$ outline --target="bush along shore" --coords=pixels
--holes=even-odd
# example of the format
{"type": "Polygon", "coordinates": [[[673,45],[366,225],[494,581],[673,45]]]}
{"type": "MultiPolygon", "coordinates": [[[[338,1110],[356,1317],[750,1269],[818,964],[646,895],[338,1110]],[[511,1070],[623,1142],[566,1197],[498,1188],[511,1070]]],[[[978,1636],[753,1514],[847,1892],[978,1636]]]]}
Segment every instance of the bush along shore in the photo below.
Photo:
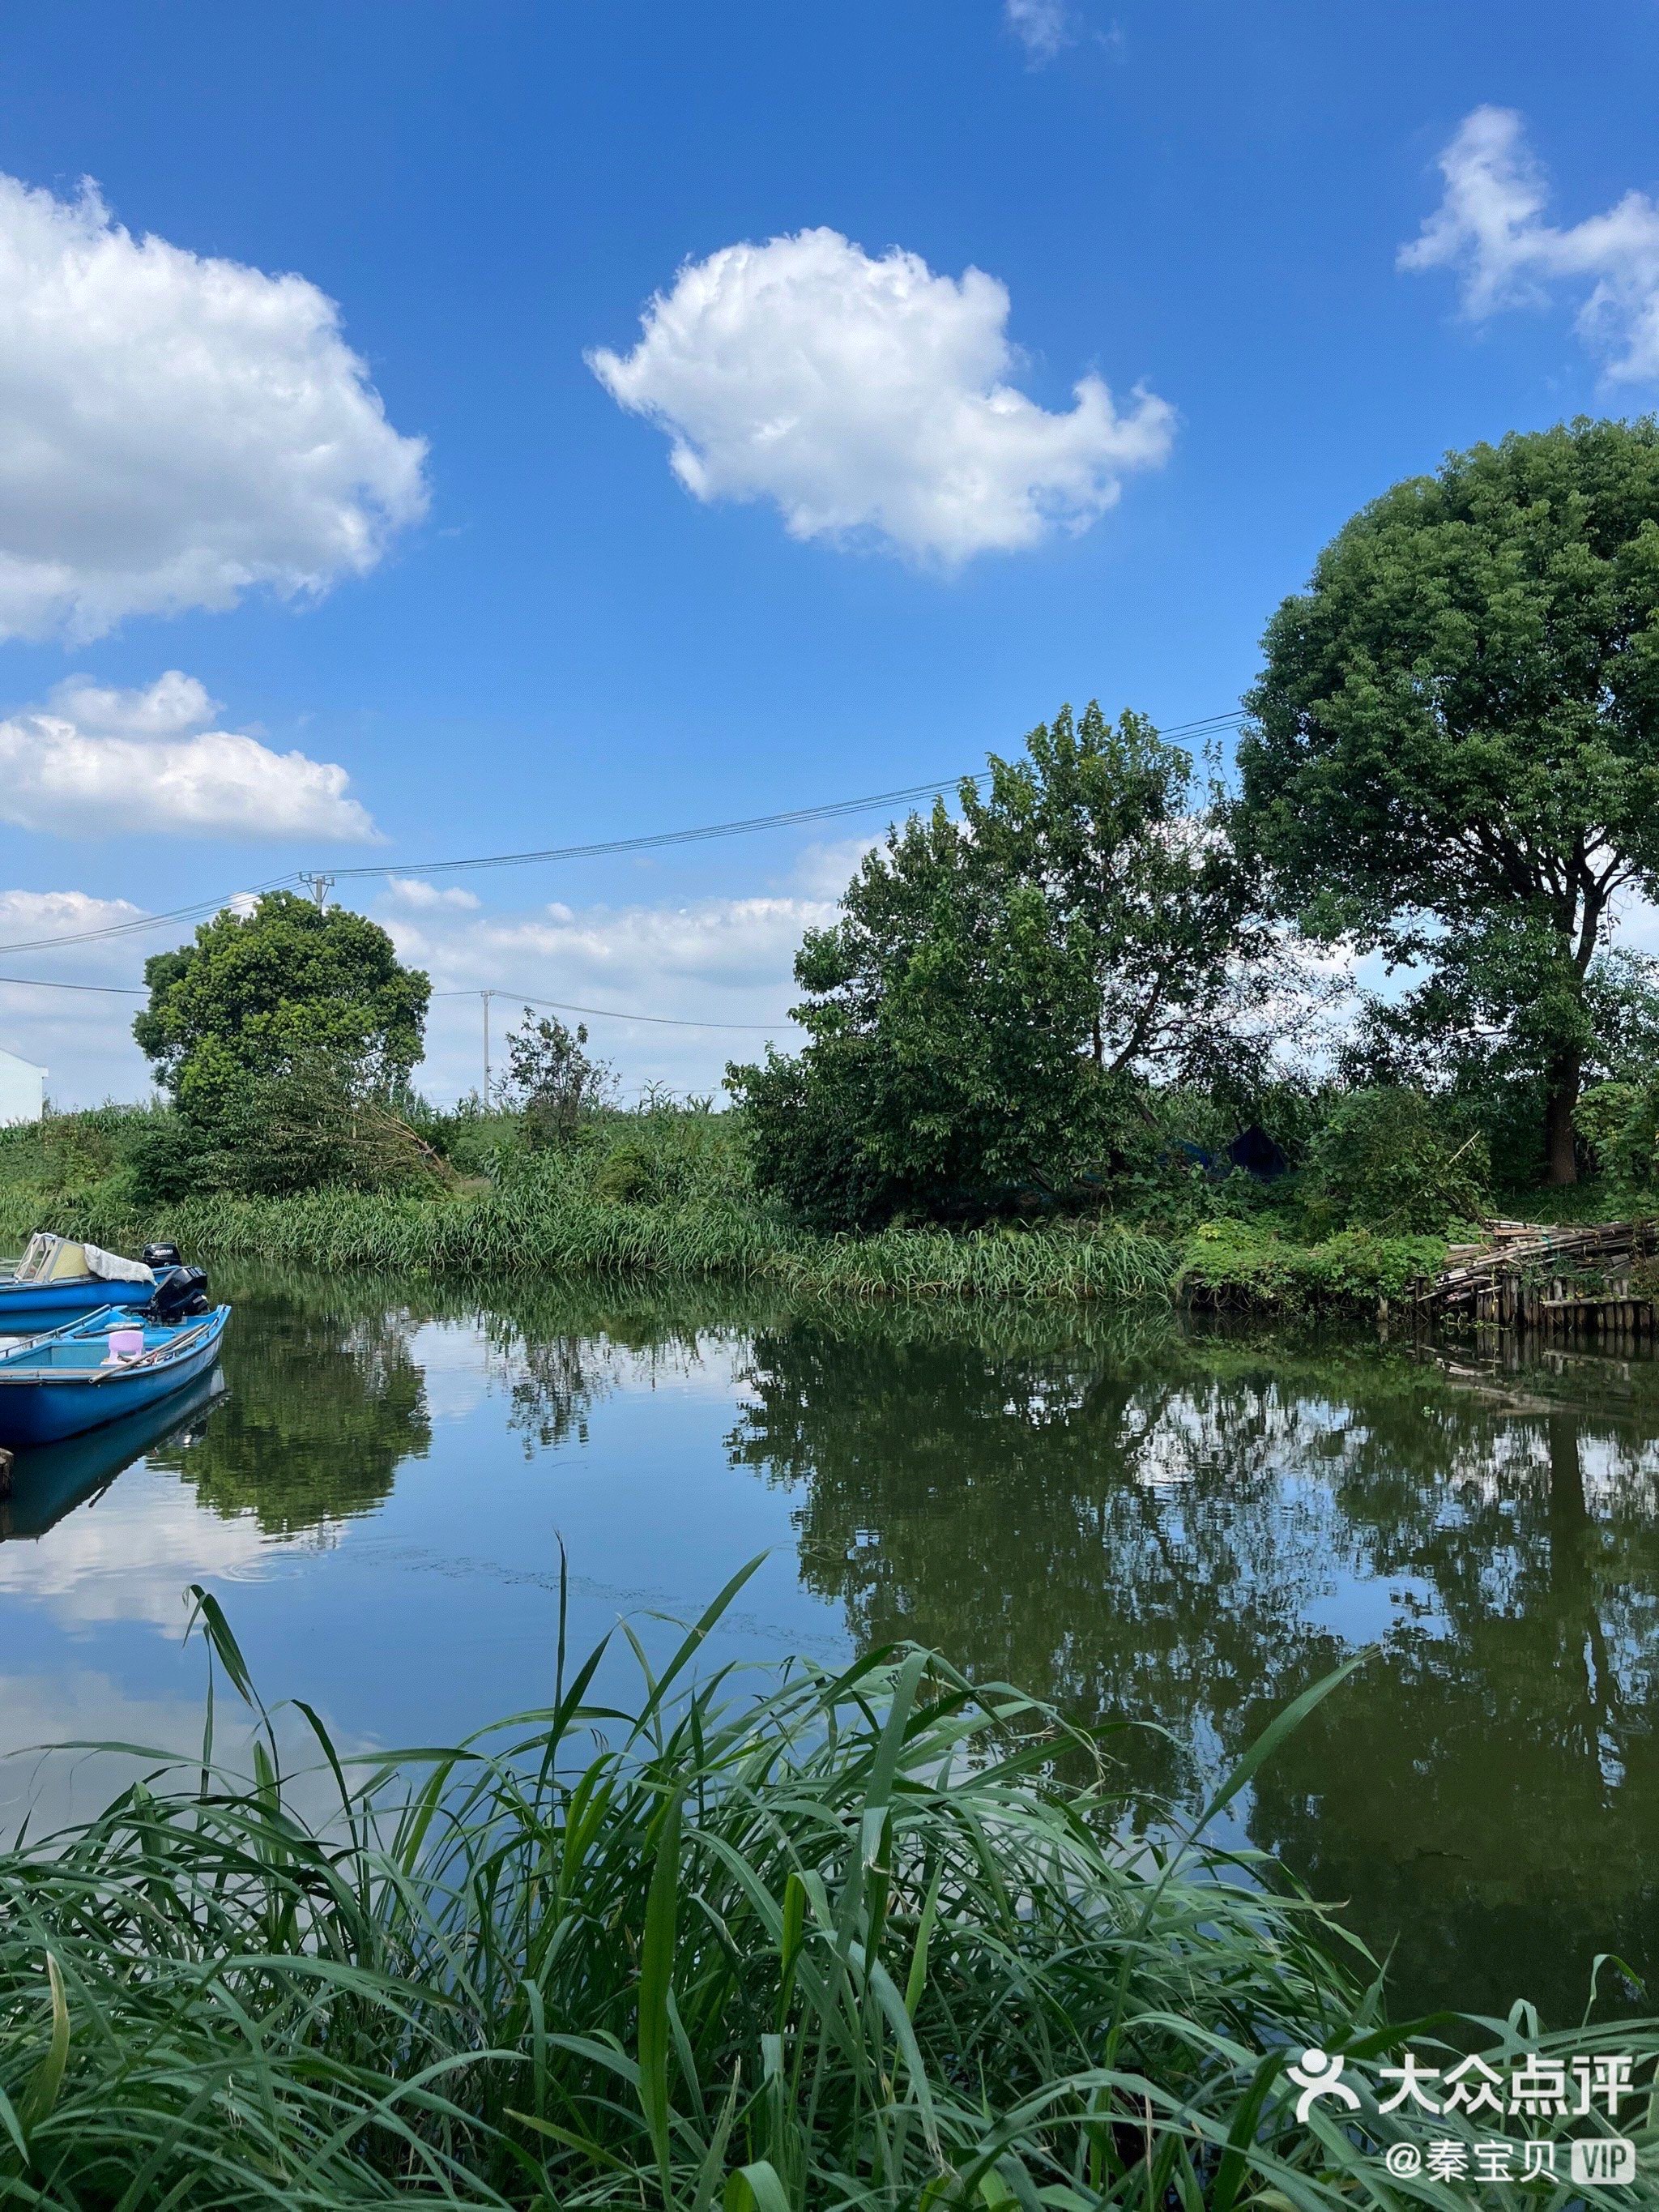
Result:
{"type": "Polygon", "coordinates": [[[39,1226],[125,1249],[167,1237],[197,1260],[246,1259],[446,1277],[596,1273],[732,1280],[851,1298],[913,1296],[1129,1300],[1167,1297],[1179,1257],[1166,1238],[1109,1220],[1032,1226],[1006,1223],[969,1231],[895,1227],[866,1236],[817,1236],[797,1227],[754,1188],[735,1115],[671,1111],[602,1117],[568,1147],[536,1153],[484,1150],[477,1172],[426,1179],[414,1189],[364,1190],[334,1186],[282,1194],[149,1195],[123,1159],[123,1148],[165,1118],[165,1110],[102,1109],[0,1135],[0,1240],[18,1246],[39,1226]]]}
{"type": "Polygon", "coordinates": [[[1519,2136],[1552,2140],[1565,2172],[1567,2135],[1633,2136],[1644,2165],[1656,2148],[1650,2086],[1659,2021],[1586,2024],[1550,2037],[1528,2014],[1389,2025],[1373,1963],[1269,1863],[1205,1843],[1203,1829],[1340,1674],[1311,1689],[1267,1729],[1184,1844],[1125,1845],[1106,1746],[1008,1686],[974,1685],[934,1653],[877,1650],[837,1674],[799,1660],[758,1679],[699,1672],[701,1649],[740,1574],[660,1670],[618,1698],[600,1650],[559,1673],[552,1702],[449,1749],[344,1759],[303,1707],[310,1759],[283,1766],[295,1729],[261,1708],[229,1627],[210,1598],[194,1594],[216,1661],[257,1716],[249,1778],[198,1756],[142,1755],[143,1778],[85,1825],[0,1852],[0,2174],[9,2202],[69,2207],[165,2204],[183,2212],[412,2203],[483,2208],[662,2207],[662,2211],[1146,2207],[1395,2207],[1389,2147],[1451,2142],[1473,2173],[1477,2144],[1509,2138],[1514,2178],[1482,2185],[1483,2202],[1521,2206],[1519,2136]],[[1501,2082],[1527,2058],[1632,2061],[1634,2087],[1614,2116],[1505,2118],[1383,2101],[1408,2051],[1432,2081],[1474,2051],[1501,2082]],[[1297,2117],[1292,2068],[1308,2051],[1341,2055],[1353,2100],[1297,2117]]]}
{"type": "MultiPolygon", "coordinates": [[[[1410,1140],[1394,1097],[1346,1098],[1331,1118],[1342,1143],[1316,1143],[1271,1184],[1197,1165],[1169,1144],[1139,1171],[1066,1194],[1016,1190],[1001,1212],[835,1231],[806,1226],[758,1182],[744,1115],[672,1103],[592,1110],[550,1144],[528,1142],[522,1113],[386,1113],[368,1122],[369,1174],[349,1144],[313,1165],[356,1171],[356,1179],[295,1187],[291,1157],[258,1188],[270,1158],[252,1139],[236,1157],[232,1188],[223,1160],[176,1156],[178,1115],[167,1106],[100,1108],[0,1132],[0,1243],[17,1248],[40,1226],[125,1250],[165,1237],[202,1261],[252,1259],[445,1279],[589,1274],[744,1283],[790,1295],[1170,1304],[1216,1311],[1368,1316],[1401,1307],[1446,1267],[1449,1243],[1479,1238],[1480,1212],[1498,1204],[1489,1188],[1445,1174],[1445,1144],[1410,1140]]],[[[1571,1193],[1573,1218],[1653,1208],[1640,1191],[1608,1176],[1571,1193]]],[[[1537,1191],[1507,1197],[1508,1208],[1538,1203],[1537,1191]]]]}

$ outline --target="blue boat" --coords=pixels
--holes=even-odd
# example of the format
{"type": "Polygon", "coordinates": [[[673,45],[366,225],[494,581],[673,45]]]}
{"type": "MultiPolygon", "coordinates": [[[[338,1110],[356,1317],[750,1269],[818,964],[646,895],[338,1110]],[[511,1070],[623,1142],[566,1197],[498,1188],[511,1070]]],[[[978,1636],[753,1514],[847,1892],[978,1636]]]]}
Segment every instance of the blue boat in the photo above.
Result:
{"type": "Polygon", "coordinates": [[[195,1425],[226,1395],[223,1377],[216,1368],[157,1404],[126,1415],[94,1431],[19,1455],[12,1469],[9,1497],[0,1480],[0,1545],[9,1540],[40,1540],[75,1510],[100,1497],[134,1462],[191,1433],[195,1425]]]}
{"type": "Polygon", "coordinates": [[[111,1306],[136,1309],[149,1304],[166,1268],[120,1259],[90,1245],[38,1231],[14,1269],[0,1276],[0,1335],[24,1334],[58,1328],[111,1306]]]}
{"type": "Polygon", "coordinates": [[[222,1306],[182,1322],[149,1322],[119,1306],[108,1305],[67,1327],[0,1350],[0,1445],[11,1449],[55,1443],[152,1407],[187,1386],[214,1366],[230,1309],[222,1306]]]}

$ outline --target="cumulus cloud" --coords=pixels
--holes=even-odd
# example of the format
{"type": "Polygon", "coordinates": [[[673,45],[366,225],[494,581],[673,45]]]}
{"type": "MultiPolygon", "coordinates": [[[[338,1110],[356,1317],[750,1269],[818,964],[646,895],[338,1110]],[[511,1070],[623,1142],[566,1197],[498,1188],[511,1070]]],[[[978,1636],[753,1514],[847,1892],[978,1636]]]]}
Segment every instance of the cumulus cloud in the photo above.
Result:
{"type": "Polygon", "coordinates": [[[681,269],[672,289],[652,299],[632,353],[592,350],[588,363],[618,404],[654,422],[672,437],[671,467],[698,500],[773,501],[795,538],[872,538],[908,554],[955,565],[980,552],[1034,546],[1056,528],[1084,529],[1116,501],[1125,471],[1161,465],[1171,447],[1175,416],[1166,402],[1141,389],[1121,410],[1097,375],[1082,377],[1069,411],[1048,411],[1008,381],[1018,362],[1007,334],[1010,295],[1000,281],[971,266],[959,279],[933,273],[919,256],[896,248],[876,259],[834,229],[819,228],[759,245],[737,244],[681,269]]]}
{"type": "Polygon", "coordinates": [[[1507,307],[1541,304],[1557,283],[1589,286],[1576,317],[1579,332],[1606,360],[1609,374],[1620,380],[1641,380],[1659,377],[1659,206],[1644,192],[1632,190],[1610,210],[1564,229],[1543,220],[1549,197],[1546,175],[1527,147],[1522,118],[1512,110],[1482,106],[1467,118],[1439,160],[1445,188],[1442,204],[1398,257],[1400,268],[1414,272],[1444,267],[1460,271],[1464,313],[1478,321],[1507,307]]]}
{"type": "Polygon", "coordinates": [[[1063,0],[1004,0],[1005,21],[1036,64],[1052,60],[1073,39],[1070,15],[1063,0]]]}
{"type": "Polygon", "coordinates": [[[421,1084],[434,1096],[462,1094],[480,1084],[482,1067],[481,1007],[476,993],[499,991],[491,1019],[498,1074],[505,1030],[520,1018],[515,994],[581,1006],[675,1018],[708,1029],[592,1018],[591,1047],[616,1065],[628,1095],[651,1079],[698,1091],[717,1091],[727,1060],[758,1057],[770,1036],[782,1047],[799,1041],[787,1016],[799,994],[793,979],[793,959],[805,928],[830,922],[836,910],[832,899],[789,892],[745,897],[704,898],[675,904],[572,907],[558,902],[517,914],[468,913],[436,906],[413,910],[394,895],[376,909],[404,959],[428,969],[435,986],[421,1084]]]}
{"type": "Polygon", "coordinates": [[[308,280],[198,254],[116,223],[90,181],[70,200],[0,174],[0,635],[95,636],[130,615],[228,607],[256,585],[307,596],[375,565],[392,533],[423,512],[425,444],[392,428],[362,359],[343,343],[337,307],[308,280]]]}
{"type": "Polygon", "coordinates": [[[476,895],[460,886],[441,887],[424,878],[389,877],[390,893],[404,906],[415,911],[440,909],[465,910],[477,909],[480,903],[476,895]]]}
{"type": "Polygon", "coordinates": [[[25,829],[88,835],[146,832],[366,842],[378,835],[368,814],[348,793],[347,770],[295,751],[277,753],[251,735],[200,726],[217,707],[197,680],[173,670],[146,688],[118,690],[73,678],[58,689],[46,708],[0,719],[0,819],[25,829]]]}

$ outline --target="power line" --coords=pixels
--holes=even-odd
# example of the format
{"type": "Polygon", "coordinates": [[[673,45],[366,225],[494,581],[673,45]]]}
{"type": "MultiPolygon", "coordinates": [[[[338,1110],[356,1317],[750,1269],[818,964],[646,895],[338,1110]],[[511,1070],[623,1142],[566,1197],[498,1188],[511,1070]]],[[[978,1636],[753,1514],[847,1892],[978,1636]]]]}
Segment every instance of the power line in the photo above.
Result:
{"type": "Polygon", "coordinates": [[[526,1006],[544,1007],[591,1017],[629,1022],[717,1030],[742,1030],[774,1035],[780,1026],[793,1026],[787,1016],[780,1023],[710,1022],[596,1008],[557,1001],[508,990],[501,987],[489,987],[488,990],[460,988],[447,989],[432,994],[433,998],[471,996],[509,998],[526,1006]]]}
{"type": "Polygon", "coordinates": [[[206,917],[220,911],[238,899],[254,898],[298,879],[290,873],[252,887],[168,912],[137,916],[131,921],[48,938],[0,944],[0,954],[52,949],[56,946],[106,941],[206,917]]]}
{"type": "MultiPolygon", "coordinates": [[[[161,914],[135,917],[132,921],[47,938],[0,943],[0,952],[49,951],[63,946],[107,941],[204,918],[241,899],[302,882],[315,890],[319,883],[394,875],[421,876],[620,854],[668,848],[841,818],[882,807],[939,796],[966,783],[981,784],[990,780],[989,769],[853,799],[692,828],[562,847],[433,861],[337,869],[330,879],[295,871],[248,889],[161,914]]],[[[1241,709],[1164,729],[1163,736],[1199,738],[1218,735],[1245,719],[1241,709]]],[[[626,1017],[667,1021],[670,1018],[626,1017]]]]}
{"type": "Polygon", "coordinates": [[[45,979],[0,976],[0,986],[37,988],[62,991],[88,992],[123,995],[149,996],[148,989],[137,987],[124,987],[64,981],[45,979]]]}
{"type": "MultiPolygon", "coordinates": [[[[840,817],[904,801],[939,795],[945,786],[936,781],[857,799],[685,830],[562,847],[461,859],[337,871],[342,878],[383,875],[420,876],[621,854],[739,836],[840,817]]],[[[983,776],[960,780],[983,781],[983,776]]]]}
{"type": "MultiPolygon", "coordinates": [[[[340,879],[383,875],[417,876],[613,855],[735,836],[844,817],[881,807],[939,796],[965,783],[981,784],[989,781],[993,772],[988,769],[857,798],[690,829],[561,847],[416,863],[338,869],[340,879]]],[[[1243,720],[1243,709],[1177,726],[1161,733],[1168,737],[1216,735],[1243,720]]]]}

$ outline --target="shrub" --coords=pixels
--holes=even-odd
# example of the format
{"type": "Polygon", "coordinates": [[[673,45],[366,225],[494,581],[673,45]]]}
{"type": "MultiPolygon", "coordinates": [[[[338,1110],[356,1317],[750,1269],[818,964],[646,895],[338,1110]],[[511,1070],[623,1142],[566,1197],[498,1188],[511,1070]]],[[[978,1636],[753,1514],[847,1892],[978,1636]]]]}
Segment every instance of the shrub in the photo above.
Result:
{"type": "Polygon", "coordinates": [[[362,1192],[395,1192],[453,1180],[449,1166],[387,1101],[354,1085],[345,1072],[329,1060],[306,1056],[266,1076],[239,1076],[216,1095],[211,1116],[182,1109],[157,1115],[126,1140],[135,1194],[141,1200],[173,1201],[202,1193],[280,1198],[325,1187],[362,1192]]]}
{"type": "Polygon", "coordinates": [[[1401,1298],[1444,1265],[1444,1241],[1421,1235],[1382,1237],[1362,1229],[1346,1230],[1313,1245],[1293,1243],[1243,1219],[1206,1222],[1189,1238],[1182,1257],[1179,1286],[1192,1301],[1206,1306],[1297,1310],[1308,1308],[1375,1310],[1379,1301],[1401,1298]]]}
{"type": "Polygon", "coordinates": [[[611,1099],[616,1089],[613,1070],[586,1054],[587,1030],[580,1024],[574,1032],[553,1016],[538,1016],[526,1005],[522,1024],[507,1036],[508,1072],[502,1097],[520,1109],[526,1142],[531,1150],[546,1150],[569,1141],[584,1119],[611,1099]]]}
{"type": "Polygon", "coordinates": [[[1638,1207],[1652,1206],[1659,1198],[1659,1076],[1643,1081],[1611,1081],[1589,1088],[1581,1097],[1575,1115],[1576,1126],[1620,1202],[1638,1207]]]}
{"type": "Polygon", "coordinates": [[[1404,1086],[1374,1086],[1356,1091],[1334,1107],[1312,1145],[1304,1194],[1316,1220],[1322,1216],[1331,1227],[1359,1227],[1400,1235],[1443,1233],[1451,1223],[1478,1218],[1490,1208],[1490,1159],[1485,1139],[1443,1105],[1404,1086]]]}

